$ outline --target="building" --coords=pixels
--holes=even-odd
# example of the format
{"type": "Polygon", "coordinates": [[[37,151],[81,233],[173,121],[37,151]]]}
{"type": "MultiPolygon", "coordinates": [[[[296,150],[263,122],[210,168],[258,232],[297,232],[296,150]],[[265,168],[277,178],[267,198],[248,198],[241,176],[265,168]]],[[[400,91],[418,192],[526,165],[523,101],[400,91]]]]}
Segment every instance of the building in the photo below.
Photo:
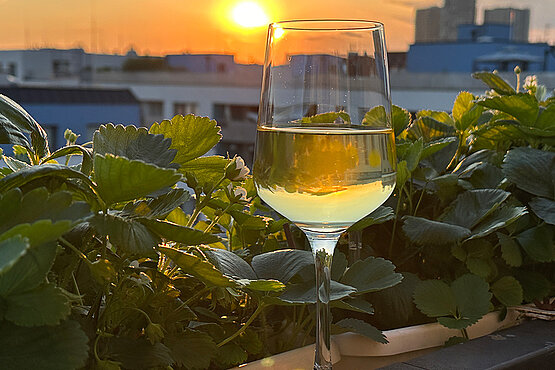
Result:
{"type": "Polygon", "coordinates": [[[432,8],[420,9],[416,10],[415,31],[415,43],[421,43],[434,42],[439,41],[440,30],[440,26],[441,8],[437,7],[430,7],[432,8]]]}
{"type": "Polygon", "coordinates": [[[530,11],[529,9],[499,8],[497,9],[493,9],[485,10],[484,15],[484,24],[508,25],[510,28],[510,40],[517,42],[528,42],[529,31],[530,11]]]}
{"type": "Polygon", "coordinates": [[[83,143],[91,140],[94,132],[100,125],[109,122],[127,125],[140,123],[140,103],[128,89],[104,89],[52,87],[34,87],[10,85],[12,86],[0,86],[0,94],[7,96],[21,105],[47,132],[51,151],[65,145],[64,132],[68,128],[81,135],[77,143],[83,143]]]}
{"type": "Polygon", "coordinates": [[[462,24],[474,24],[475,20],[475,11],[476,0],[445,0],[444,6],[440,11],[439,41],[455,41],[457,38],[458,26],[462,24]]]}

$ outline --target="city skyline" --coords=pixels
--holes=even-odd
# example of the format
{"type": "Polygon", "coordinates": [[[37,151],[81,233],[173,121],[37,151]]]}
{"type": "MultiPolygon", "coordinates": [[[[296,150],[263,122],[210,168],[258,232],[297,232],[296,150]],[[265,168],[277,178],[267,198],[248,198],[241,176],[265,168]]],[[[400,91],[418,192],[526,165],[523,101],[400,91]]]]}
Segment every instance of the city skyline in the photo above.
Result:
{"type": "MultiPolygon", "coordinates": [[[[141,0],[137,1],[123,0],[112,2],[105,0],[70,1],[66,0],[49,1],[47,9],[40,0],[0,0],[0,13],[11,14],[0,26],[0,49],[22,49],[48,47],[57,48],[82,48],[90,52],[123,54],[132,47],[141,55],[162,55],[170,53],[222,53],[236,55],[239,62],[262,62],[266,26],[248,27],[241,26],[232,11],[244,0],[225,1],[217,0],[205,0],[202,6],[190,6],[188,2],[171,0],[141,0]]],[[[405,51],[414,40],[414,14],[416,9],[443,5],[443,0],[370,0],[366,1],[344,0],[340,9],[335,1],[259,1],[251,0],[257,3],[266,15],[266,19],[250,19],[251,23],[274,21],[283,19],[332,17],[337,18],[364,18],[380,20],[385,24],[389,51],[405,51]]],[[[543,3],[539,1],[477,0],[476,20],[481,23],[484,9],[512,6],[519,8],[529,7],[531,11],[530,41],[547,41],[553,43],[555,39],[555,24],[549,29],[549,16],[555,13],[555,3],[543,3]]]]}

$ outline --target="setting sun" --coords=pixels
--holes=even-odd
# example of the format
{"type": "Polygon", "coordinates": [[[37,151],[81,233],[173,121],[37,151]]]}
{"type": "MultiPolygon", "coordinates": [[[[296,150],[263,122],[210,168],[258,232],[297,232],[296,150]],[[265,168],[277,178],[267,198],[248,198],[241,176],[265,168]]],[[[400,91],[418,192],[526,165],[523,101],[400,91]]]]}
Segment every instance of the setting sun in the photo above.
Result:
{"type": "Polygon", "coordinates": [[[232,19],[239,25],[243,27],[256,27],[263,26],[269,23],[269,18],[261,7],[257,3],[253,2],[241,2],[234,7],[232,11],[232,19]]]}

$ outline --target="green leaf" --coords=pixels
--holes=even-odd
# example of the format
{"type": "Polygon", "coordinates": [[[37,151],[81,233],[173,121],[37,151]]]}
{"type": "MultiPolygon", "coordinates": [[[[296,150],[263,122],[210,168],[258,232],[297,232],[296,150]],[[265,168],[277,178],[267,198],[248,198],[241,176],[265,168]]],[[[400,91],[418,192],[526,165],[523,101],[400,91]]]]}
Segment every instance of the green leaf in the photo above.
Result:
{"type": "Polygon", "coordinates": [[[356,297],[354,298],[346,298],[342,300],[332,302],[332,307],[349,310],[356,312],[371,314],[374,314],[374,309],[372,305],[367,301],[361,298],[356,297]]]}
{"type": "Polygon", "coordinates": [[[202,231],[165,221],[146,219],[140,219],[140,222],[148,227],[152,231],[166,240],[173,241],[186,245],[194,245],[215,243],[222,240],[218,236],[211,234],[204,234],[202,231]]]}
{"type": "Polygon", "coordinates": [[[467,179],[471,183],[474,188],[479,189],[494,189],[499,187],[503,182],[505,178],[501,169],[498,167],[486,162],[477,164],[466,172],[461,174],[460,177],[467,179]]]}
{"type": "Polygon", "coordinates": [[[545,224],[527,230],[516,236],[516,238],[529,257],[538,262],[549,262],[554,260],[555,256],[555,247],[553,239],[553,232],[552,228],[545,224]]]}
{"type": "Polygon", "coordinates": [[[503,168],[504,173],[508,180],[516,184],[521,189],[538,196],[542,196],[551,199],[555,199],[555,195],[554,191],[555,185],[555,177],[553,174],[555,170],[555,153],[526,147],[518,147],[509,151],[504,159],[503,168]]]}
{"type": "Polygon", "coordinates": [[[445,282],[437,280],[426,280],[417,285],[414,294],[414,301],[418,309],[429,317],[435,317],[455,315],[457,311],[457,307],[454,295],[452,290],[445,282]]]}
{"type": "Polygon", "coordinates": [[[160,135],[149,134],[147,129],[142,127],[138,128],[132,125],[126,126],[119,124],[115,126],[109,122],[109,124],[100,126],[98,130],[94,132],[93,141],[94,154],[121,156],[131,160],[138,160],[164,168],[177,168],[176,164],[170,165],[178,152],[174,149],[169,149],[172,142],[172,140],[160,135]]]}
{"type": "Polygon", "coordinates": [[[504,276],[491,285],[491,289],[495,297],[505,306],[516,306],[521,304],[523,299],[523,291],[522,287],[518,281],[514,277],[510,276],[504,276]]]}
{"type": "Polygon", "coordinates": [[[34,369],[48,370],[77,369],[84,367],[88,358],[88,339],[77,322],[69,320],[57,326],[45,326],[28,328],[17,326],[6,321],[0,321],[0,362],[5,370],[34,369]]]}
{"type": "Polygon", "coordinates": [[[55,259],[57,246],[56,243],[48,243],[29,248],[25,254],[6,272],[0,275],[0,296],[7,296],[14,292],[20,292],[36,288],[43,282],[55,259]]]}
{"type": "Polygon", "coordinates": [[[423,149],[424,145],[422,139],[419,139],[410,144],[410,148],[408,150],[404,159],[407,161],[407,168],[411,173],[417,168],[423,149]]]}
{"type": "Polygon", "coordinates": [[[424,110],[420,110],[417,114],[417,118],[422,118],[426,117],[431,118],[437,121],[448,125],[449,126],[454,126],[454,122],[452,117],[446,112],[444,111],[424,110]]]}
{"type": "Polygon", "coordinates": [[[451,286],[455,299],[459,313],[462,319],[466,319],[470,323],[467,325],[471,325],[476,322],[489,311],[491,295],[489,291],[489,284],[479,277],[471,274],[467,274],[460,277],[453,282],[451,286]]]}
{"type": "Polygon", "coordinates": [[[409,139],[416,140],[422,137],[425,143],[448,137],[451,137],[455,135],[455,129],[451,126],[445,123],[443,123],[429,116],[421,116],[413,122],[407,129],[407,135],[409,139]]]}
{"type": "Polygon", "coordinates": [[[540,111],[540,114],[534,126],[538,128],[551,131],[555,130],[555,104],[552,103],[544,109],[540,111]]]}
{"type": "Polygon", "coordinates": [[[33,166],[10,174],[0,179],[0,193],[4,193],[11,189],[24,185],[34,180],[41,178],[55,177],[63,180],[72,179],[82,180],[86,184],[93,188],[94,186],[88,177],[81,173],[63,165],[49,163],[38,166],[33,166]]]}
{"type": "Polygon", "coordinates": [[[523,289],[524,294],[524,298],[527,302],[531,302],[535,300],[541,300],[545,298],[550,296],[552,289],[553,285],[551,281],[549,280],[542,274],[535,272],[520,269],[515,272],[515,276],[521,285],[523,289]]]}
{"type": "Polygon", "coordinates": [[[456,225],[430,220],[418,217],[408,216],[403,217],[404,222],[402,227],[405,234],[412,242],[421,245],[443,245],[456,243],[469,236],[471,233],[470,229],[456,225]]]}
{"type": "Polygon", "coordinates": [[[96,214],[90,221],[91,225],[102,235],[108,235],[111,243],[120,251],[130,256],[138,256],[140,257],[155,256],[154,249],[161,240],[151,232],[145,225],[134,219],[122,217],[117,214],[96,214]]]}
{"type": "Polygon", "coordinates": [[[533,126],[538,117],[539,109],[539,104],[535,97],[527,93],[518,93],[520,94],[499,96],[485,99],[476,103],[487,108],[498,110],[514,117],[526,126],[533,126]]]}
{"type": "Polygon", "coordinates": [[[487,72],[476,72],[472,74],[473,78],[481,80],[492,89],[496,92],[501,95],[511,95],[516,94],[515,90],[503,79],[495,73],[487,72]]]}
{"type": "Polygon", "coordinates": [[[165,335],[164,343],[171,351],[174,360],[174,364],[189,369],[205,369],[209,367],[211,360],[215,355],[217,351],[217,346],[208,334],[195,330],[185,329],[185,331],[180,333],[165,335]]]}
{"type": "Polygon", "coordinates": [[[337,249],[336,249],[334,253],[332,261],[331,274],[331,279],[334,280],[339,281],[341,277],[344,273],[348,265],[348,262],[346,257],[344,253],[343,253],[337,249]]]}
{"type": "Polygon", "coordinates": [[[463,337],[456,336],[452,336],[445,342],[444,347],[449,347],[455,345],[465,343],[469,340],[463,337]]]}
{"type": "Polygon", "coordinates": [[[492,274],[491,259],[487,259],[472,257],[468,257],[466,260],[466,266],[471,273],[485,279],[489,277],[492,274]]]}
{"type": "Polygon", "coordinates": [[[47,157],[43,158],[40,163],[45,163],[54,159],[75,154],[79,154],[82,155],[81,172],[88,176],[91,173],[93,164],[92,155],[92,151],[89,149],[79,145],[70,145],[59,149],[47,157]]]}
{"type": "Polygon", "coordinates": [[[176,265],[180,267],[183,272],[194,276],[208,285],[211,286],[230,287],[235,284],[230,279],[226,277],[209,262],[204,260],[198,256],[175,249],[166,247],[159,246],[158,250],[173,260],[176,265]]]}
{"type": "MultiPolygon", "coordinates": [[[[31,142],[33,150],[40,158],[48,155],[48,150],[47,135],[43,128],[34,120],[32,116],[28,113],[18,104],[6,96],[1,94],[0,95],[0,116],[6,118],[11,124],[9,129],[12,134],[14,134],[13,130],[14,126],[20,131],[26,132],[31,134],[31,142]]],[[[20,144],[30,149],[27,143],[18,142],[12,144],[20,144]]],[[[2,123],[4,123],[5,119],[1,119],[2,123]]]]}
{"type": "Polygon", "coordinates": [[[182,165],[179,172],[186,176],[194,176],[194,177],[198,183],[198,187],[206,192],[208,192],[215,187],[225,175],[225,169],[231,160],[220,156],[207,156],[205,157],[200,157],[189,161],[182,165]]]}
{"type": "Polygon", "coordinates": [[[384,223],[393,219],[394,217],[394,210],[390,207],[384,206],[380,206],[369,215],[360,220],[353,225],[348,229],[349,232],[354,231],[359,231],[364,229],[370,226],[384,223]]]}
{"type": "Polygon", "coordinates": [[[129,202],[122,210],[121,214],[128,217],[160,218],[166,218],[171,212],[184,203],[190,198],[190,194],[186,191],[182,189],[171,189],[170,191],[161,195],[156,198],[147,200],[143,200],[136,202],[129,202]]]}
{"type": "Polygon", "coordinates": [[[395,136],[397,136],[410,124],[411,120],[411,115],[407,110],[395,105],[392,105],[392,124],[395,132],[395,136]]]}
{"type": "MultiPolygon", "coordinates": [[[[338,112],[327,112],[301,118],[301,123],[334,123],[337,121],[350,123],[351,121],[349,114],[343,111],[338,112]]],[[[382,126],[383,128],[383,123],[382,126]]]]}
{"type": "Polygon", "coordinates": [[[351,318],[347,318],[341,320],[335,324],[340,327],[348,330],[365,336],[379,343],[385,344],[389,342],[380,330],[369,324],[361,320],[351,318]]]}
{"type": "Polygon", "coordinates": [[[402,188],[411,175],[409,170],[408,169],[407,161],[403,160],[397,163],[396,182],[396,186],[398,189],[402,189],[402,188]]]}
{"type": "Polygon", "coordinates": [[[269,292],[280,292],[284,290],[286,286],[282,283],[276,280],[264,280],[260,279],[256,280],[241,279],[235,281],[244,289],[249,289],[254,291],[269,292]]]}
{"type": "Polygon", "coordinates": [[[509,266],[518,267],[522,265],[522,254],[519,246],[515,240],[509,236],[501,233],[497,233],[498,238],[501,246],[502,257],[509,266]]]}
{"type": "Polygon", "coordinates": [[[10,121],[10,120],[0,113],[0,144],[5,144],[20,145],[26,148],[31,148],[31,145],[24,133],[18,126],[10,121]]]}
{"type": "Polygon", "coordinates": [[[356,262],[348,269],[340,280],[340,282],[356,288],[359,294],[377,291],[396,285],[402,280],[402,275],[394,272],[395,266],[389,261],[382,258],[369,257],[367,258],[356,262]]]}
{"type": "Polygon", "coordinates": [[[8,230],[0,235],[0,241],[19,235],[28,239],[29,245],[33,247],[48,242],[54,241],[72,228],[72,221],[60,221],[53,223],[49,220],[41,220],[31,224],[20,224],[8,230]]]}
{"type": "Polygon", "coordinates": [[[224,345],[218,348],[218,351],[215,357],[215,361],[219,368],[225,368],[227,369],[232,367],[243,363],[247,361],[248,355],[246,351],[241,348],[238,344],[232,342],[224,345]]]}
{"type": "Polygon", "coordinates": [[[13,293],[4,298],[4,318],[18,325],[23,326],[57,325],[70,314],[70,304],[65,294],[53,284],[44,284],[34,289],[19,293],[13,293]]]}
{"type": "Polygon", "coordinates": [[[241,228],[251,230],[265,230],[267,226],[267,222],[265,218],[256,215],[252,215],[248,213],[233,209],[231,209],[228,211],[235,221],[241,228]]]}
{"type": "Polygon", "coordinates": [[[10,169],[15,172],[20,170],[29,168],[31,166],[27,163],[19,160],[18,159],[6,156],[2,156],[1,158],[2,158],[8,167],[10,169]]]}
{"type": "Polygon", "coordinates": [[[205,248],[201,249],[211,263],[221,272],[230,277],[241,279],[256,280],[257,277],[254,271],[248,263],[240,257],[234,253],[226,250],[210,248],[205,248]]]}
{"type": "Polygon", "coordinates": [[[314,259],[311,252],[299,250],[285,249],[256,255],[252,260],[252,267],[259,278],[266,279],[274,279],[286,284],[293,276],[306,266],[314,264],[314,259]]]}
{"type": "Polygon", "coordinates": [[[27,251],[30,245],[28,240],[19,235],[13,237],[0,242],[0,275],[8,271],[27,251]]]}
{"type": "Polygon", "coordinates": [[[420,161],[431,156],[441,150],[445,148],[450,144],[459,140],[455,137],[447,137],[435,140],[426,143],[420,155],[420,161]]]}
{"type": "Polygon", "coordinates": [[[507,206],[503,206],[494,211],[493,213],[486,217],[472,230],[472,235],[468,238],[471,239],[480,238],[488,235],[495,231],[507,226],[519,218],[527,213],[526,207],[507,206]]]}
{"type": "Polygon", "coordinates": [[[96,181],[98,193],[107,204],[112,204],[117,202],[126,201],[145,196],[157,190],[174,185],[182,177],[174,169],[166,169],[140,161],[127,159],[123,157],[116,157],[110,154],[104,156],[97,154],[94,159],[94,180],[96,181]]]}
{"type": "MultiPolygon", "coordinates": [[[[289,284],[284,292],[278,297],[283,301],[289,303],[295,303],[299,304],[314,303],[316,302],[316,283],[312,280],[297,284],[289,284]]],[[[329,297],[330,301],[337,300],[347,297],[352,294],[356,293],[357,291],[354,287],[337,282],[332,280],[330,284],[330,295],[329,297]]]]}
{"type": "Polygon", "coordinates": [[[536,215],[548,224],[555,225],[555,201],[540,197],[535,197],[529,202],[529,206],[536,215]]]}
{"type": "Polygon", "coordinates": [[[128,369],[142,369],[165,368],[174,362],[170,349],[161,343],[152,344],[142,337],[137,339],[121,336],[111,337],[108,343],[109,357],[122,363],[122,367],[128,369]]]}
{"type": "Polygon", "coordinates": [[[262,342],[257,333],[253,330],[248,329],[241,333],[238,338],[238,341],[241,347],[246,350],[249,355],[254,355],[262,352],[264,348],[263,342],[262,342]]]}
{"type": "Polygon", "coordinates": [[[482,114],[483,108],[479,106],[474,103],[475,97],[474,95],[468,92],[462,91],[457,97],[453,107],[453,117],[456,121],[454,126],[460,131],[465,131],[469,127],[475,124],[482,114]]]}
{"type": "MultiPolygon", "coordinates": [[[[379,127],[390,127],[389,118],[386,112],[385,107],[380,105],[373,108],[367,112],[363,118],[362,125],[368,126],[379,127]]],[[[327,123],[335,122],[334,121],[327,121],[327,123]]]]}
{"type": "Polygon", "coordinates": [[[475,190],[470,190],[460,194],[447,211],[442,217],[443,221],[471,229],[487,216],[497,209],[508,197],[511,193],[498,189],[479,189],[475,190]]]}
{"type": "Polygon", "coordinates": [[[205,117],[197,117],[193,115],[182,116],[178,115],[170,120],[165,120],[160,123],[154,123],[150,128],[149,132],[152,134],[161,134],[172,140],[170,148],[177,149],[177,153],[173,161],[181,165],[206,153],[219,142],[222,136],[220,133],[220,128],[215,121],[205,117]]]}

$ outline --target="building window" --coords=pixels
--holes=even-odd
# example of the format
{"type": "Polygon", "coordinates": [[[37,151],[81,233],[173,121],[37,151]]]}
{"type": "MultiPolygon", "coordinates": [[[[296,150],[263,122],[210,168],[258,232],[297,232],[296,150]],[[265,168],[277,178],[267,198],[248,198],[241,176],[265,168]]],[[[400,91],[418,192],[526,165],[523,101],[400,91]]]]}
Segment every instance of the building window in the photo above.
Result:
{"type": "Polygon", "coordinates": [[[54,76],[57,77],[65,77],[70,76],[70,64],[68,60],[54,60],[52,64],[53,72],[54,76]]]}
{"type": "Polygon", "coordinates": [[[17,67],[16,63],[9,63],[8,65],[7,72],[9,75],[16,76],[17,74],[17,67]]]}
{"type": "Polygon", "coordinates": [[[196,114],[197,108],[197,104],[195,103],[180,102],[176,102],[175,104],[174,102],[174,115],[179,115],[196,114]]]}
{"type": "Polygon", "coordinates": [[[163,112],[163,102],[161,101],[148,101],[143,104],[144,112],[145,116],[162,116],[163,112]]]}
{"type": "Polygon", "coordinates": [[[217,64],[217,72],[220,73],[225,73],[226,71],[226,65],[222,63],[218,63],[220,64],[217,64]]]}

